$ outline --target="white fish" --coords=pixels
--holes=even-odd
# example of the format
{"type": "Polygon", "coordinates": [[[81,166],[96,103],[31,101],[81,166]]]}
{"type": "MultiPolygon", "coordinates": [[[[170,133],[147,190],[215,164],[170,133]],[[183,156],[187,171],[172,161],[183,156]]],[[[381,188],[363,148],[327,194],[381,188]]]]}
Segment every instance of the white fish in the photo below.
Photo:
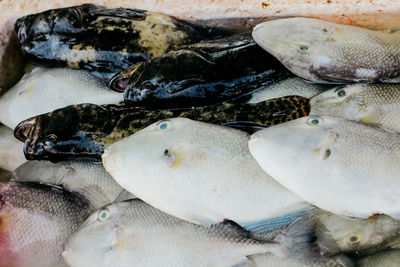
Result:
{"type": "Polygon", "coordinates": [[[343,25],[312,18],[288,18],[269,21],[257,25],[254,29],[252,35],[257,44],[277,58],[291,71],[302,78],[315,82],[331,82],[335,83],[383,81],[392,82],[400,82],[400,66],[398,62],[400,43],[400,31],[391,33],[366,29],[354,26],[343,25]]]}
{"type": "Polygon", "coordinates": [[[362,121],[362,122],[376,124],[388,129],[400,132],[400,84],[354,84],[328,90],[314,97],[310,100],[311,108],[310,115],[328,115],[346,118],[346,119],[362,121]]]}
{"type": "Polygon", "coordinates": [[[280,81],[259,89],[251,94],[251,98],[247,103],[256,103],[276,98],[293,95],[301,96],[306,98],[310,98],[321,93],[327,89],[331,89],[331,86],[318,84],[309,83],[298,77],[290,77],[281,81],[280,81]]]}
{"type": "Polygon", "coordinates": [[[175,118],[155,123],[132,135],[107,147],[103,156],[103,163],[105,168],[121,186],[149,204],[169,214],[194,223],[208,225],[220,222],[225,219],[232,220],[242,225],[286,214],[308,206],[302,199],[287,190],[265,173],[251,156],[247,146],[249,135],[241,131],[225,127],[193,121],[185,118],[175,118]]]}
{"type": "Polygon", "coordinates": [[[125,202],[120,202],[109,205],[92,214],[74,234],[65,242],[65,248],[62,254],[65,260],[71,267],[90,266],[103,267],[114,266],[118,267],[131,266],[229,266],[246,261],[246,256],[260,253],[271,252],[281,257],[285,256],[307,256],[309,235],[309,222],[307,215],[297,220],[284,231],[278,234],[270,241],[257,241],[251,238],[251,234],[232,221],[226,221],[207,227],[190,223],[164,213],[147,204],[140,200],[132,200],[125,202]]]}
{"type": "MultiPolygon", "coordinates": [[[[101,162],[82,160],[75,161],[72,161],[53,163],[46,161],[28,161],[14,170],[15,180],[23,182],[37,182],[60,186],[70,191],[78,192],[85,196],[91,203],[95,209],[97,209],[116,200],[124,190],[114,180],[105,170],[101,162]]],[[[135,196],[126,196],[126,200],[135,196]]],[[[124,200],[120,198],[119,200],[124,200]]]]}
{"type": "Polygon", "coordinates": [[[12,88],[0,98],[0,122],[13,129],[17,124],[25,119],[61,108],[68,105],[84,103],[103,104],[117,104],[123,100],[123,95],[108,89],[104,83],[98,78],[83,70],[73,70],[65,68],[42,68],[38,67],[26,74],[25,74],[21,80],[12,88]]]}
{"type": "Polygon", "coordinates": [[[20,142],[15,138],[12,130],[5,126],[0,125],[0,168],[10,171],[12,171],[20,165],[27,161],[24,156],[23,151],[24,143],[20,142]]]}
{"type": "Polygon", "coordinates": [[[253,134],[249,143],[250,152],[265,171],[284,186],[309,202],[323,209],[339,215],[366,218],[375,214],[386,214],[397,219],[400,218],[400,200],[398,196],[400,191],[400,134],[371,125],[349,120],[327,116],[309,116],[271,127],[253,134]]]}

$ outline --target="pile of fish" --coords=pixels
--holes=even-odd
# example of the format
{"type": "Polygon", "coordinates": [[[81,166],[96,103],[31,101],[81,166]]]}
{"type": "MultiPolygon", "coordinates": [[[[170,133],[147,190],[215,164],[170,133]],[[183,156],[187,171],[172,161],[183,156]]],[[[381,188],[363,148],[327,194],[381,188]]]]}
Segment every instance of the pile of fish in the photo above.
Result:
{"type": "Polygon", "coordinates": [[[167,15],[141,10],[84,4],[25,16],[18,19],[15,28],[21,50],[26,58],[25,75],[11,88],[0,96],[0,185],[0,267],[50,266],[320,266],[400,266],[400,90],[400,32],[376,31],[309,18],[287,18],[263,22],[253,29],[233,32],[182,20],[167,15]]]}

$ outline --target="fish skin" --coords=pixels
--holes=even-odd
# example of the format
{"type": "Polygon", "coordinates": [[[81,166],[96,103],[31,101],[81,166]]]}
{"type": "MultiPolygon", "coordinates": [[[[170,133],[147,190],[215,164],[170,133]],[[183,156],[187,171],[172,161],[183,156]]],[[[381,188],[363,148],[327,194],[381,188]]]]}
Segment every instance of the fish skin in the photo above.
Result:
{"type": "Polygon", "coordinates": [[[264,267],[268,266],[291,267],[348,267],[355,266],[351,259],[343,255],[336,256],[324,259],[325,260],[310,260],[287,258],[280,258],[270,253],[260,254],[248,256],[250,262],[247,267],[264,267]]]}
{"type": "Polygon", "coordinates": [[[49,10],[36,14],[28,15],[20,18],[15,22],[15,27],[22,49],[31,59],[37,63],[52,67],[57,66],[67,66],[71,68],[81,68],[93,71],[115,73],[132,65],[160,55],[170,50],[174,50],[185,44],[199,41],[215,32],[207,28],[197,27],[191,24],[160,13],[148,12],[144,10],[125,8],[107,8],[103,6],[90,4],[82,5],[49,10]]]}
{"type": "MultiPolygon", "coordinates": [[[[132,266],[132,261],[138,266],[231,266],[243,260],[248,255],[260,253],[267,251],[283,256],[295,245],[289,236],[285,239],[279,240],[280,234],[276,235],[269,241],[258,241],[251,238],[249,233],[234,222],[226,221],[207,227],[190,223],[164,213],[140,200],[136,199],[124,202],[113,203],[92,214],[74,234],[65,242],[65,249],[62,255],[66,261],[71,267],[80,266],[132,266]]],[[[296,232],[303,230],[299,228],[296,232]]],[[[291,227],[296,227],[295,223],[291,227]]]]}
{"type": "Polygon", "coordinates": [[[6,126],[0,125],[0,168],[4,169],[11,172],[20,165],[26,162],[23,152],[24,145],[16,139],[13,135],[13,131],[6,126]]]}
{"type": "Polygon", "coordinates": [[[79,157],[88,158],[100,158],[104,151],[104,147],[130,135],[157,121],[174,117],[183,117],[211,123],[227,125],[253,132],[258,129],[308,115],[310,107],[308,99],[296,96],[283,97],[255,104],[235,103],[225,103],[218,105],[186,109],[178,109],[150,111],[142,108],[123,105],[104,105],[100,106],[87,104],[68,106],[64,108],[23,121],[16,128],[14,133],[17,138],[25,143],[24,152],[27,158],[33,160],[48,159],[54,161],[61,161],[79,157]]]}
{"type": "Polygon", "coordinates": [[[378,125],[385,128],[398,132],[400,132],[400,85],[396,84],[352,84],[332,89],[313,97],[310,101],[311,107],[310,115],[328,115],[340,117],[351,120],[355,120],[378,125]],[[341,97],[337,93],[345,94],[341,97]]]}
{"type": "Polygon", "coordinates": [[[313,116],[306,117],[265,129],[254,134],[249,141],[250,152],[263,169],[281,184],[304,199],[320,208],[339,215],[362,218],[366,218],[375,214],[386,214],[396,219],[400,218],[400,201],[397,197],[397,191],[400,187],[400,173],[398,169],[400,134],[376,126],[329,116],[313,116]]]}
{"type": "Polygon", "coordinates": [[[357,262],[357,266],[362,267],[377,267],[375,266],[384,267],[392,267],[399,266],[400,264],[400,250],[386,250],[388,251],[381,252],[374,255],[371,255],[363,258],[357,262]]]}
{"type": "Polygon", "coordinates": [[[78,192],[87,198],[95,209],[97,209],[107,204],[114,202],[117,197],[121,194],[123,190],[105,170],[101,163],[92,161],[79,160],[77,161],[71,161],[55,163],[44,161],[28,161],[14,170],[14,180],[24,182],[37,182],[59,186],[69,191],[78,192]]]}
{"type": "Polygon", "coordinates": [[[293,76],[263,87],[252,92],[250,100],[247,101],[247,103],[257,103],[271,99],[283,97],[291,95],[295,95],[307,98],[311,98],[331,88],[331,85],[326,85],[310,83],[305,81],[299,77],[293,76]]]}
{"type": "Polygon", "coordinates": [[[400,39],[400,31],[390,33],[371,30],[353,26],[343,25],[311,18],[288,18],[269,21],[257,25],[254,29],[252,35],[255,41],[268,52],[276,57],[290,70],[297,75],[309,81],[326,83],[367,82],[381,81],[386,82],[400,82],[400,64],[398,51],[400,39]]]}
{"type": "Polygon", "coordinates": [[[109,90],[103,82],[86,71],[80,70],[73,70],[65,68],[44,68],[38,67],[24,75],[22,79],[12,88],[0,98],[0,121],[4,124],[11,128],[15,128],[23,120],[73,104],[87,103],[100,104],[117,104],[123,101],[123,95],[109,90]]]}
{"type": "Polygon", "coordinates": [[[352,256],[359,257],[363,255],[371,255],[386,249],[395,248],[399,245],[400,222],[386,215],[375,215],[366,219],[350,218],[333,214],[328,212],[320,211],[316,216],[315,220],[316,224],[316,242],[321,251],[328,255],[334,255],[342,252],[352,256]]]}
{"type": "Polygon", "coordinates": [[[40,267],[67,266],[61,255],[63,250],[62,245],[70,234],[72,234],[79,226],[91,213],[87,200],[78,195],[52,187],[33,183],[20,183],[11,182],[7,183],[0,183],[0,267],[7,267],[13,266],[18,267],[40,267]]]}
{"type": "Polygon", "coordinates": [[[124,91],[124,99],[137,106],[157,108],[180,108],[210,105],[237,98],[253,91],[261,87],[290,76],[290,72],[274,57],[263,51],[254,41],[249,33],[243,33],[223,38],[185,46],[179,50],[173,51],[148,61],[136,65],[116,75],[110,80],[109,87],[118,91],[124,91]]]}
{"type": "Polygon", "coordinates": [[[247,145],[249,135],[244,132],[226,127],[194,121],[184,118],[175,118],[155,123],[128,137],[107,147],[102,157],[104,167],[123,188],[155,207],[167,213],[196,224],[209,225],[227,219],[232,220],[242,225],[280,216],[308,207],[307,203],[281,186],[272,178],[265,174],[250,155],[247,145]]]}

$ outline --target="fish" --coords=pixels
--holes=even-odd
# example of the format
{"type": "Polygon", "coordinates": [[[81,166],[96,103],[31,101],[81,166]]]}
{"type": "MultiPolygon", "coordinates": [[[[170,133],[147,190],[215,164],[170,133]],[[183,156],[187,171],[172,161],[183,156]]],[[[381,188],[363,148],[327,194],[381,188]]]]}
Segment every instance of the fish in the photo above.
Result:
{"type": "Polygon", "coordinates": [[[61,161],[78,158],[100,159],[105,147],[134,133],[157,121],[174,117],[184,117],[211,123],[234,127],[253,132],[264,127],[308,115],[310,107],[308,99],[297,96],[288,96],[254,104],[248,104],[239,102],[225,103],[211,106],[183,109],[148,110],[140,107],[125,105],[96,105],[90,104],[72,105],[22,121],[15,129],[14,135],[21,141],[25,142],[24,153],[27,159],[34,160],[42,160],[61,161]]]}
{"type": "Polygon", "coordinates": [[[117,104],[123,101],[123,95],[108,89],[102,80],[83,70],[76,70],[65,68],[46,68],[36,67],[30,72],[25,74],[21,80],[12,88],[0,98],[0,122],[13,129],[23,120],[70,105],[83,103],[102,104],[117,104]]]}
{"type": "Polygon", "coordinates": [[[249,33],[242,33],[220,39],[203,42],[186,46],[179,50],[173,51],[129,68],[114,76],[109,83],[109,88],[118,91],[124,91],[124,99],[136,106],[160,108],[178,108],[202,106],[220,103],[224,101],[241,97],[261,87],[287,77],[290,73],[274,57],[263,51],[253,40],[249,33]]]}
{"type": "Polygon", "coordinates": [[[5,126],[0,124],[0,168],[11,172],[20,165],[26,162],[26,160],[23,152],[24,144],[19,141],[15,138],[13,134],[13,130],[12,130],[5,126]]]}
{"type": "Polygon", "coordinates": [[[373,267],[377,266],[384,267],[390,267],[399,266],[400,264],[400,250],[389,250],[387,251],[381,252],[377,254],[368,256],[361,259],[357,262],[357,266],[362,267],[373,267]]]}
{"type": "Polygon", "coordinates": [[[373,82],[378,81],[395,83],[400,82],[400,65],[398,61],[398,54],[400,38],[400,31],[389,32],[372,30],[354,26],[343,25],[312,18],[289,18],[285,19],[273,20],[256,25],[252,33],[255,42],[278,59],[291,71],[302,78],[314,82],[325,83],[373,82]]]}
{"type": "Polygon", "coordinates": [[[13,266],[22,267],[42,266],[40,267],[68,266],[62,258],[63,244],[68,237],[81,225],[92,212],[86,199],[79,195],[53,187],[48,186],[35,183],[22,183],[10,182],[8,183],[0,183],[0,267],[7,267],[13,266]]]}
{"type": "Polygon", "coordinates": [[[237,263],[248,262],[245,256],[265,252],[270,252],[281,257],[288,256],[299,256],[310,247],[306,221],[308,222],[305,218],[301,218],[294,223],[286,230],[278,234],[271,241],[260,241],[252,238],[250,233],[232,221],[226,220],[208,227],[193,224],[179,219],[162,212],[140,200],[136,199],[125,202],[114,203],[94,212],[72,236],[66,241],[64,250],[62,254],[67,263],[72,267],[79,266],[132,266],[132,261],[138,266],[232,266],[237,263]]]}
{"type": "Polygon", "coordinates": [[[315,260],[311,259],[303,259],[285,258],[281,258],[271,253],[267,253],[263,254],[260,254],[248,256],[250,264],[247,266],[256,267],[276,266],[283,267],[349,267],[354,266],[354,262],[349,258],[344,255],[334,256],[330,257],[326,257],[323,259],[319,259],[315,260]]]}
{"type": "Polygon", "coordinates": [[[360,218],[367,218],[375,214],[385,214],[395,219],[400,219],[400,201],[397,197],[397,192],[400,187],[400,173],[398,165],[400,158],[400,134],[377,126],[330,116],[322,116],[312,115],[268,128],[253,134],[249,142],[250,152],[261,167],[279,183],[306,201],[322,209],[338,215],[360,218]]]}
{"type": "Polygon", "coordinates": [[[315,216],[315,227],[316,243],[320,250],[327,255],[334,255],[338,253],[345,253],[354,257],[359,257],[363,255],[371,255],[387,249],[399,248],[400,221],[394,219],[386,215],[375,215],[366,219],[351,218],[340,216],[327,212],[320,211],[315,216]]]}
{"type": "Polygon", "coordinates": [[[289,76],[289,77],[276,82],[269,85],[264,86],[256,90],[251,93],[251,98],[246,103],[257,103],[271,99],[283,97],[291,95],[295,95],[303,97],[309,99],[326,91],[332,88],[332,85],[316,84],[307,82],[300,78],[295,76],[289,76]]]}
{"type": "Polygon", "coordinates": [[[352,84],[328,90],[318,95],[313,97],[310,101],[311,108],[310,115],[328,115],[342,117],[346,119],[361,121],[365,123],[378,125],[381,127],[398,132],[400,132],[400,120],[398,119],[400,115],[400,85],[396,84],[352,84]]]}
{"type": "MultiPolygon", "coordinates": [[[[79,193],[89,200],[92,206],[97,209],[115,201],[119,197],[123,190],[105,170],[101,163],[102,162],[80,160],[55,163],[44,161],[29,161],[16,168],[13,173],[15,181],[26,182],[37,182],[59,186],[66,190],[79,193]]],[[[128,199],[135,196],[127,196],[126,198],[128,199]]]]}
{"type": "Polygon", "coordinates": [[[168,51],[176,49],[185,44],[199,41],[216,33],[211,29],[197,26],[160,13],[148,12],[144,10],[125,8],[107,8],[100,5],[85,4],[81,5],[49,10],[40,13],[23,16],[16,21],[15,28],[22,49],[29,59],[39,64],[52,67],[56,66],[60,67],[79,68],[97,72],[114,73],[140,62],[156,57],[168,51]]]}
{"type": "Polygon", "coordinates": [[[107,147],[102,157],[103,166],[122,187],[147,203],[171,215],[196,224],[208,225],[220,222],[225,219],[232,220],[241,225],[249,224],[277,217],[309,207],[303,200],[283,187],[261,169],[249,153],[247,146],[249,135],[242,131],[222,126],[195,121],[185,118],[173,118],[154,123],[140,131],[107,147]]]}
{"type": "Polygon", "coordinates": [[[15,18],[11,17],[5,21],[0,30],[0,96],[10,89],[13,85],[17,83],[24,73],[24,69],[26,64],[26,60],[19,46],[17,36],[14,30],[14,24],[15,18]]]}

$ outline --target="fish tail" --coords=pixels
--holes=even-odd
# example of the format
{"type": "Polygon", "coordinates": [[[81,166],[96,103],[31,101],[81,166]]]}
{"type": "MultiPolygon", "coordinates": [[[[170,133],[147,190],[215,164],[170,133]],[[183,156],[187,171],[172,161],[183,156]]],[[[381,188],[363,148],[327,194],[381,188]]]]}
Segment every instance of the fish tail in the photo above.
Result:
{"type": "Polygon", "coordinates": [[[316,259],[322,256],[317,250],[314,244],[315,238],[314,232],[315,226],[314,213],[309,213],[297,219],[290,225],[284,230],[275,236],[270,242],[277,244],[271,252],[280,257],[286,257],[304,259],[316,259]]]}

